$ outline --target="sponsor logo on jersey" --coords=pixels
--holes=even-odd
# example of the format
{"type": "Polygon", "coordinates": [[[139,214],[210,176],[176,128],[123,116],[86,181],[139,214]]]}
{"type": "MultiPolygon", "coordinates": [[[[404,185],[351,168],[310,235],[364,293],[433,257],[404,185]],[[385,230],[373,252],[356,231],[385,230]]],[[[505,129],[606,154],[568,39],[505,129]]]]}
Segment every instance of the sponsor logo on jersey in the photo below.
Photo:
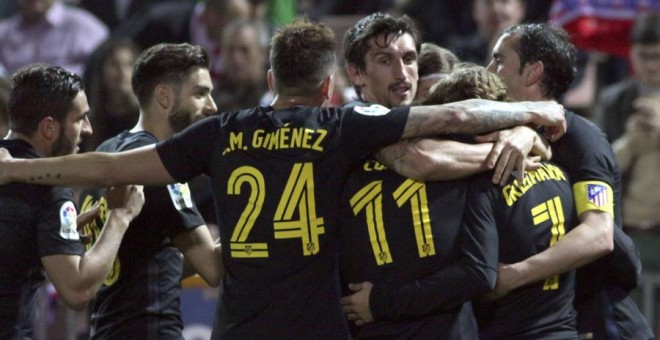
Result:
{"type": "Polygon", "coordinates": [[[192,208],[193,206],[190,191],[187,184],[175,183],[176,184],[171,184],[167,186],[169,193],[173,203],[177,210],[181,210],[187,208],[192,208]]]}
{"type": "Polygon", "coordinates": [[[355,112],[365,115],[374,116],[379,116],[387,114],[387,113],[391,110],[381,105],[375,104],[374,104],[367,107],[365,106],[356,106],[354,109],[355,112]]]}
{"type": "Polygon", "coordinates": [[[587,184],[587,199],[596,206],[599,207],[605,206],[607,204],[608,200],[607,190],[605,186],[596,184],[587,184]]]}
{"type": "Polygon", "coordinates": [[[73,202],[69,201],[63,203],[60,209],[59,215],[60,217],[60,236],[65,239],[70,240],[80,240],[79,235],[77,229],[77,225],[76,221],[77,217],[77,212],[73,202]]]}

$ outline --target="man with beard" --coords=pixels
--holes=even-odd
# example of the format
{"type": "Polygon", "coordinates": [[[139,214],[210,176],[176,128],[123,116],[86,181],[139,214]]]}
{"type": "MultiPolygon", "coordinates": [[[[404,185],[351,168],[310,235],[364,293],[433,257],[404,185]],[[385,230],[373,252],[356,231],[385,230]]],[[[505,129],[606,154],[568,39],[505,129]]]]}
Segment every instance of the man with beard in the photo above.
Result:
{"type": "MultiPolygon", "coordinates": [[[[500,296],[520,287],[577,268],[576,279],[575,308],[577,312],[577,328],[581,339],[652,339],[653,335],[643,316],[628,293],[636,286],[640,269],[638,255],[632,240],[621,230],[622,220],[621,178],[619,166],[604,133],[592,123],[572,112],[566,111],[567,133],[563,138],[552,143],[554,162],[565,169],[572,183],[579,224],[552,247],[522,261],[500,264],[495,295],[500,296]]],[[[489,70],[497,74],[507,86],[507,93],[514,100],[545,100],[561,98],[575,78],[576,48],[565,31],[547,24],[521,24],[506,29],[500,36],[493,49],[489,70]]]]}
{"type": "MultiPolygon", "coordinates": [[[[179,304],[180,283],[183,267],[181,252],[207,283],[216,287],[222,278],[220,248],[214,244],[209,231],[194,202],[187,184],[176,183],[165,186],[150,186],[144,188],[146,203],[143,212],[130,224],[134,225],[122,243],[113,267],[92,305],[90,336],[97,338],[183,339],[179,304]]],[[[131,84],[140,104],[140,117],[135,127],[104,142],[98,147],[97,151],[114,152],[129,150],[156,143],[182,130],[193,122],[217,111],[210,94],[213,87],[208,69],[209,63],[207,53],[200,47],[187,44],[159,44],[148,49],[139,56],[134,66],[131,84]]],[[[101,206],[100,218],[85,226],[85,232],[98,236],[107,204],[102,190],[88,190],[81,194],[83,212],[97,203],[101,206]]]]}
{"type": "MultiPolygon", "coordinates": [[[[494,182],[507,181],[514,164],[523,164],[525,156],[540,139],[533,130],[519,126],[511,136],[517,135],[523,148],[488,144],[469,144],[459,142],[457,136],[443,135],[411,142],[404,141],[380,150],[377,156],[366,155],[352,172],[344,186],[342,201],[340,237],[341,252],[340,265],[343,276],[352,293],[342,300],[347,317],[360,327],[355,331],[358,338],[377,338],[395,334],[399,337],[414,338],[473,339],[478,337],[476,324],[469,303],[458,303],[488,292],[494,285],[496,269],[481,266],[478,259],[485,257],[486,252],[479,248],[478,242],[470,242],[474,255],[451,281],[457,286],[446,289],[453,294],[446,299],[444,294],[427,294],[433,290],[417,288],[421,279],[433,279],[459,257],[458,246],[467,187],[466,182],[456,180],[487,170],[485,158],[491,154],[502,153],[493,177],[494,182]],[[416,161],[417,155],[429,155],[430,161],[416,161]],[[444,303],[452,305],[443,311],[438,307],[444,303]]],[[[396,18],[384,13],[376,13],[359,20],[347,33],[344,42],[348,74],[361,101],[393,107],[410,105],[417,91],[419,38],[411,19],[405,16],[396,18]]]]}
{"type": "Polygon", "coordinates": [[[302,19],[281,27],[271,38],[269,84],[276,95],[272,105],[228,112],[204,119],[163,142],[120,153],[97,152],[43,161],[11,159],[6,150],[0,148],[0,182],[21,181],[101,186],[126,182],[159,185],[188,180],[201,174],[209,175],[218,218],[220,237],[224,244],[220,266],[226,269],[214,324],[212,339],[345,339],[349,337],[346,321],[341,312],[337,255],[338,214],[342,185],[363,154],[403,139],[440,133],[476,133],[518,124],[537,123],[554,127],[555,139],[561,135],[563,127],[562,107],[553,102],[537,103],[506,103],[477,100],[435,106],[387,109],[375,106],[357,106],[353,108],[326,108],[332,96],[336,62],[334,33],[329,27],[302,19]]]}
{"type": "MultiPolygon", "coordinates": [[[[71,189],[28,184],[14,184],[0,188],[0,255],[4,259],[0,265],[0,339],[23,339],[32,338],[34,313],[34,306],[40,289],[44,282],[44,269],[64,303],[73,309],[82,309],[92,297],[109,271],[130,220],[138,214],[144,201],[141,189],[133,186],[109,190],[109,203],[114,206],[107,214],[104,232],[98,236],[98,242],[86,252],[77,230],[77,214],[71,189]]],[[[15,157],[24,158],[56,157],[77,152],[81,137],[93,133],[88,118],[89,107],[80,77],[59,67],[36,64],[18,70],[13,77],[8,107],[11,131],[7,138],[0,141],[0,146],[9,149],[15,157]]]]}

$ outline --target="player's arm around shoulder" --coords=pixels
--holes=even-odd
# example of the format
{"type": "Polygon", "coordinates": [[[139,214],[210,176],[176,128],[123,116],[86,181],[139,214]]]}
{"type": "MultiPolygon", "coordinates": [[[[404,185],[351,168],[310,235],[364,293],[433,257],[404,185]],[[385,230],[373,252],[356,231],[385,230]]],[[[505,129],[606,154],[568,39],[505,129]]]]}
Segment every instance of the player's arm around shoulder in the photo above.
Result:
{"type": "Polygon", "coordinates": [[[396,144],[381,149],[376,156],[379,161],[403,176],[422,181],[452,180],[465,178],[480,172],[487,170],[484,163],[486,157],[491,151],[492,143],[478,144],[468,144],[450,140],[434,139],[422,139],[404,140],[396,144]]]}
{"type": "Polygon", "coordinates": [[[439,105],[411,107],[410,112],[401,138],[422,137],[437,134],[460,133],[475,134],[493,131],[516,125],[532,124],[546,127],[546,134],[552,142],[566,133],[566,123],[563,106],[553,101],[525,102],[508,103],[478,99],[471,99],[463,101],[439,105]]]}
{"type": "Polygon", "coordinates": [[[91,300],[110,270],[120,245],[123,236],[128,228],[129,224],[140,212],[144,203],[144,196],[141,186],[121,186],[123,187],[108,188],[107,195],[110,209],[108,218],[96,243],[83,256],[73,255],[54,255],[42,257],[41,261],[56,289],[67,305],[73,309],[80,310],[91,300]]]}
{"type": "Polygon", "coordinates": [[[518,263],[500,265],[495,295],[501,296],[518,287],[542,280],[547,277],[564,273],[573,270],[590,263],[604,256],[613,250],[613,231],[614,225],[611,213],[599,210],[590,209],[580,212],[579,217],[580,224],[570,231],[553,246],[518,263]]]}
{"type": "Polygon", "coordinates": [[[175,182],[165,168],[156,149],[155,145],[148,145],[143,147],[117,153],[93,152],[55,157],[32,159],[13,159],[6,149],[0,148],[0,185],[12,182],[21,182],[46,185],[69,186],[102,187],[129,184],[160,185],[175,182]]]}

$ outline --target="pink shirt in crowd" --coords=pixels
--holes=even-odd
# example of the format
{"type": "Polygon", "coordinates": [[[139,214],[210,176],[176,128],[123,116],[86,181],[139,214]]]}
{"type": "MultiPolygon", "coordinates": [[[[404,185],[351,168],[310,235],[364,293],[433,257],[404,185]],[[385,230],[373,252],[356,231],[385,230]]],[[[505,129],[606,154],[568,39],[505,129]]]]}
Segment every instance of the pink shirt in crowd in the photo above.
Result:
{"type": "Polygon", "coordinates": [[[30,24],[24,22],[20,13],[0,22],[0,64],[6,70],[4,76],[8,77],[21,67],[31,63],[40,62],[63,67],[82,76],[86,60],[96,47],[108,37],[109,31],[105,25],[91,14],[81,9],[65,6],[57,0],[49,10],[44,18],[37,22],[30,24]]]}

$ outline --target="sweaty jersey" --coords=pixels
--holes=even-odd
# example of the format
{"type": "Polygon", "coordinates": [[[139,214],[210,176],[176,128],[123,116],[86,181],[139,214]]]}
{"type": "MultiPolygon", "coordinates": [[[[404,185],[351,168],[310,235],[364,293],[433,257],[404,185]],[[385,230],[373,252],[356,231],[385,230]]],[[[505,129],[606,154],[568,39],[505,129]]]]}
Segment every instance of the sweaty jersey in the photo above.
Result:
{"type": "MultiPolygon", "coordinates": [[[[466,208],[465,223],[491,232],[490,236],[484,239],[485,242],[498,242],[500,255],[490,259],[495,266],[499,263],[516,263],[543,251],[557,242],[575,225],[576,216],[574,210],[573,194],[567,177],[559,167],[545,162],[539,170],[527,171],[522,184],[512,176],[504,187],[492,184],[490,174],[480,175],[474,178],[469,186],[466,208]]],[[[501,298],[488,303],[475,303],[475,312],[479,325],[481,339],[577,339],[573,301],[575,285],[574,271],[564,274],[551,277],[545,280],[518,288],[501,298]]]]}
{"type": "MultiPolygon", "coordinates": [[[[465,181],[421,182],[402,177],[370,157],[366,157],[353,171],[345,186],[342,201],[340,239],[340,265],[344,288],[349,283],[368,281],[374,284],[370,296],[370,308],[376,321],[356,328],[355,333],[356,338],[414,338],[475,339],[478,335],[470,303],[463,303],[476,294],[484,294],[493,287],[468,277],[439,283],[420,284],[458,260],[459,239],[467,185],[465,181]],[[443,295],[454,295],[454,299],[443,295]],[[444,288],[437,290],[438,284],[444,288]]],[[[495,266],[489,270],[494,279],[497,270],[495,266]]]]}
{"type": "Polygon", "coordinates": [[[346,109],[298,107],[275,111],[272,107],[260,107],[223,114],[205,119],[158,145],[157,150],[164,165],[173,178],[183,181],[204,173],[210,176],[218,216],[224,263],[227,271],[218,304],[213,337],[225,339],[268,338],[333,339],[346,338],[348,334],[347,322],[341,311],[337,259],[337,230],[341,189],[349,173],[364,153],[399,141],[409,113],[409,108],[388,109],[376,106],[346,109]]]}
{"type": "MultiPolygon", "coordinates": [[[[3,259],[0,263],[0,339],[24,339],[32,337],[34,316],[38,289],[43,285],[45,278],[41,258],[53,255],[83,255],[85,249],[79,238],[76,222],[77,214],[71,190],[67,188],[18,183],[0,186],[0,255],[3,259]]],[[[37,158],[41,157],[31,145],[21,140],[0,140],[0,147],[6,148],[14,158],[37,158]]]]}
{"type": "MultiPolygon", "coordinates": [[[[615,230],[614,245],[613,252],[577,270],[575,306],[578,313],[578,330],[581,335],[590,336],[594,339],[651,339],[653,335],[643,316],[629,295],[630,289],[635,286],[636,281],[634,263],[639,261],[636,251],[628,237],[620,231],[615,230]]],[[[567,123],[567,133],[553,144],[553,161],[566,169],[573,185],[578,214],[588,210],[604,211],[613,215],[615,228],[621,228],[621,187],[620,172],[616,158],[605,136],[600,129],[591,122],[567,110],[565,116],[567,123]]]]}
{"type": "MultiPolygon", "coordinates": [[[[178,234],[205,224],[194,204],[186,184],[174,184],[166,186],[148,186],[144,188],[145,203],[139,215],[134,218],[124,236],[111,270],[93,300],[90,321],[90,330],[92,338],[105,339],[133,338],[152,339],[182,339],[183,324],[181,319],[179,295],[181,290],[180,283],[183,265],[181,254],[171,241],[178,234]]],[[[107,152],[118,152],[156,143],[157,139],[149,133],[144,131],[133,133],[126,131],[100,144],[97,150],[107,152]]],[[[107,218],[108,208],[104,190],[86,190],[81,193],[81,210],[90,209],[95,202],[99,202],[101,207],[100,217],[85,226],[85,232],[97,238],[107,218]]]]}

